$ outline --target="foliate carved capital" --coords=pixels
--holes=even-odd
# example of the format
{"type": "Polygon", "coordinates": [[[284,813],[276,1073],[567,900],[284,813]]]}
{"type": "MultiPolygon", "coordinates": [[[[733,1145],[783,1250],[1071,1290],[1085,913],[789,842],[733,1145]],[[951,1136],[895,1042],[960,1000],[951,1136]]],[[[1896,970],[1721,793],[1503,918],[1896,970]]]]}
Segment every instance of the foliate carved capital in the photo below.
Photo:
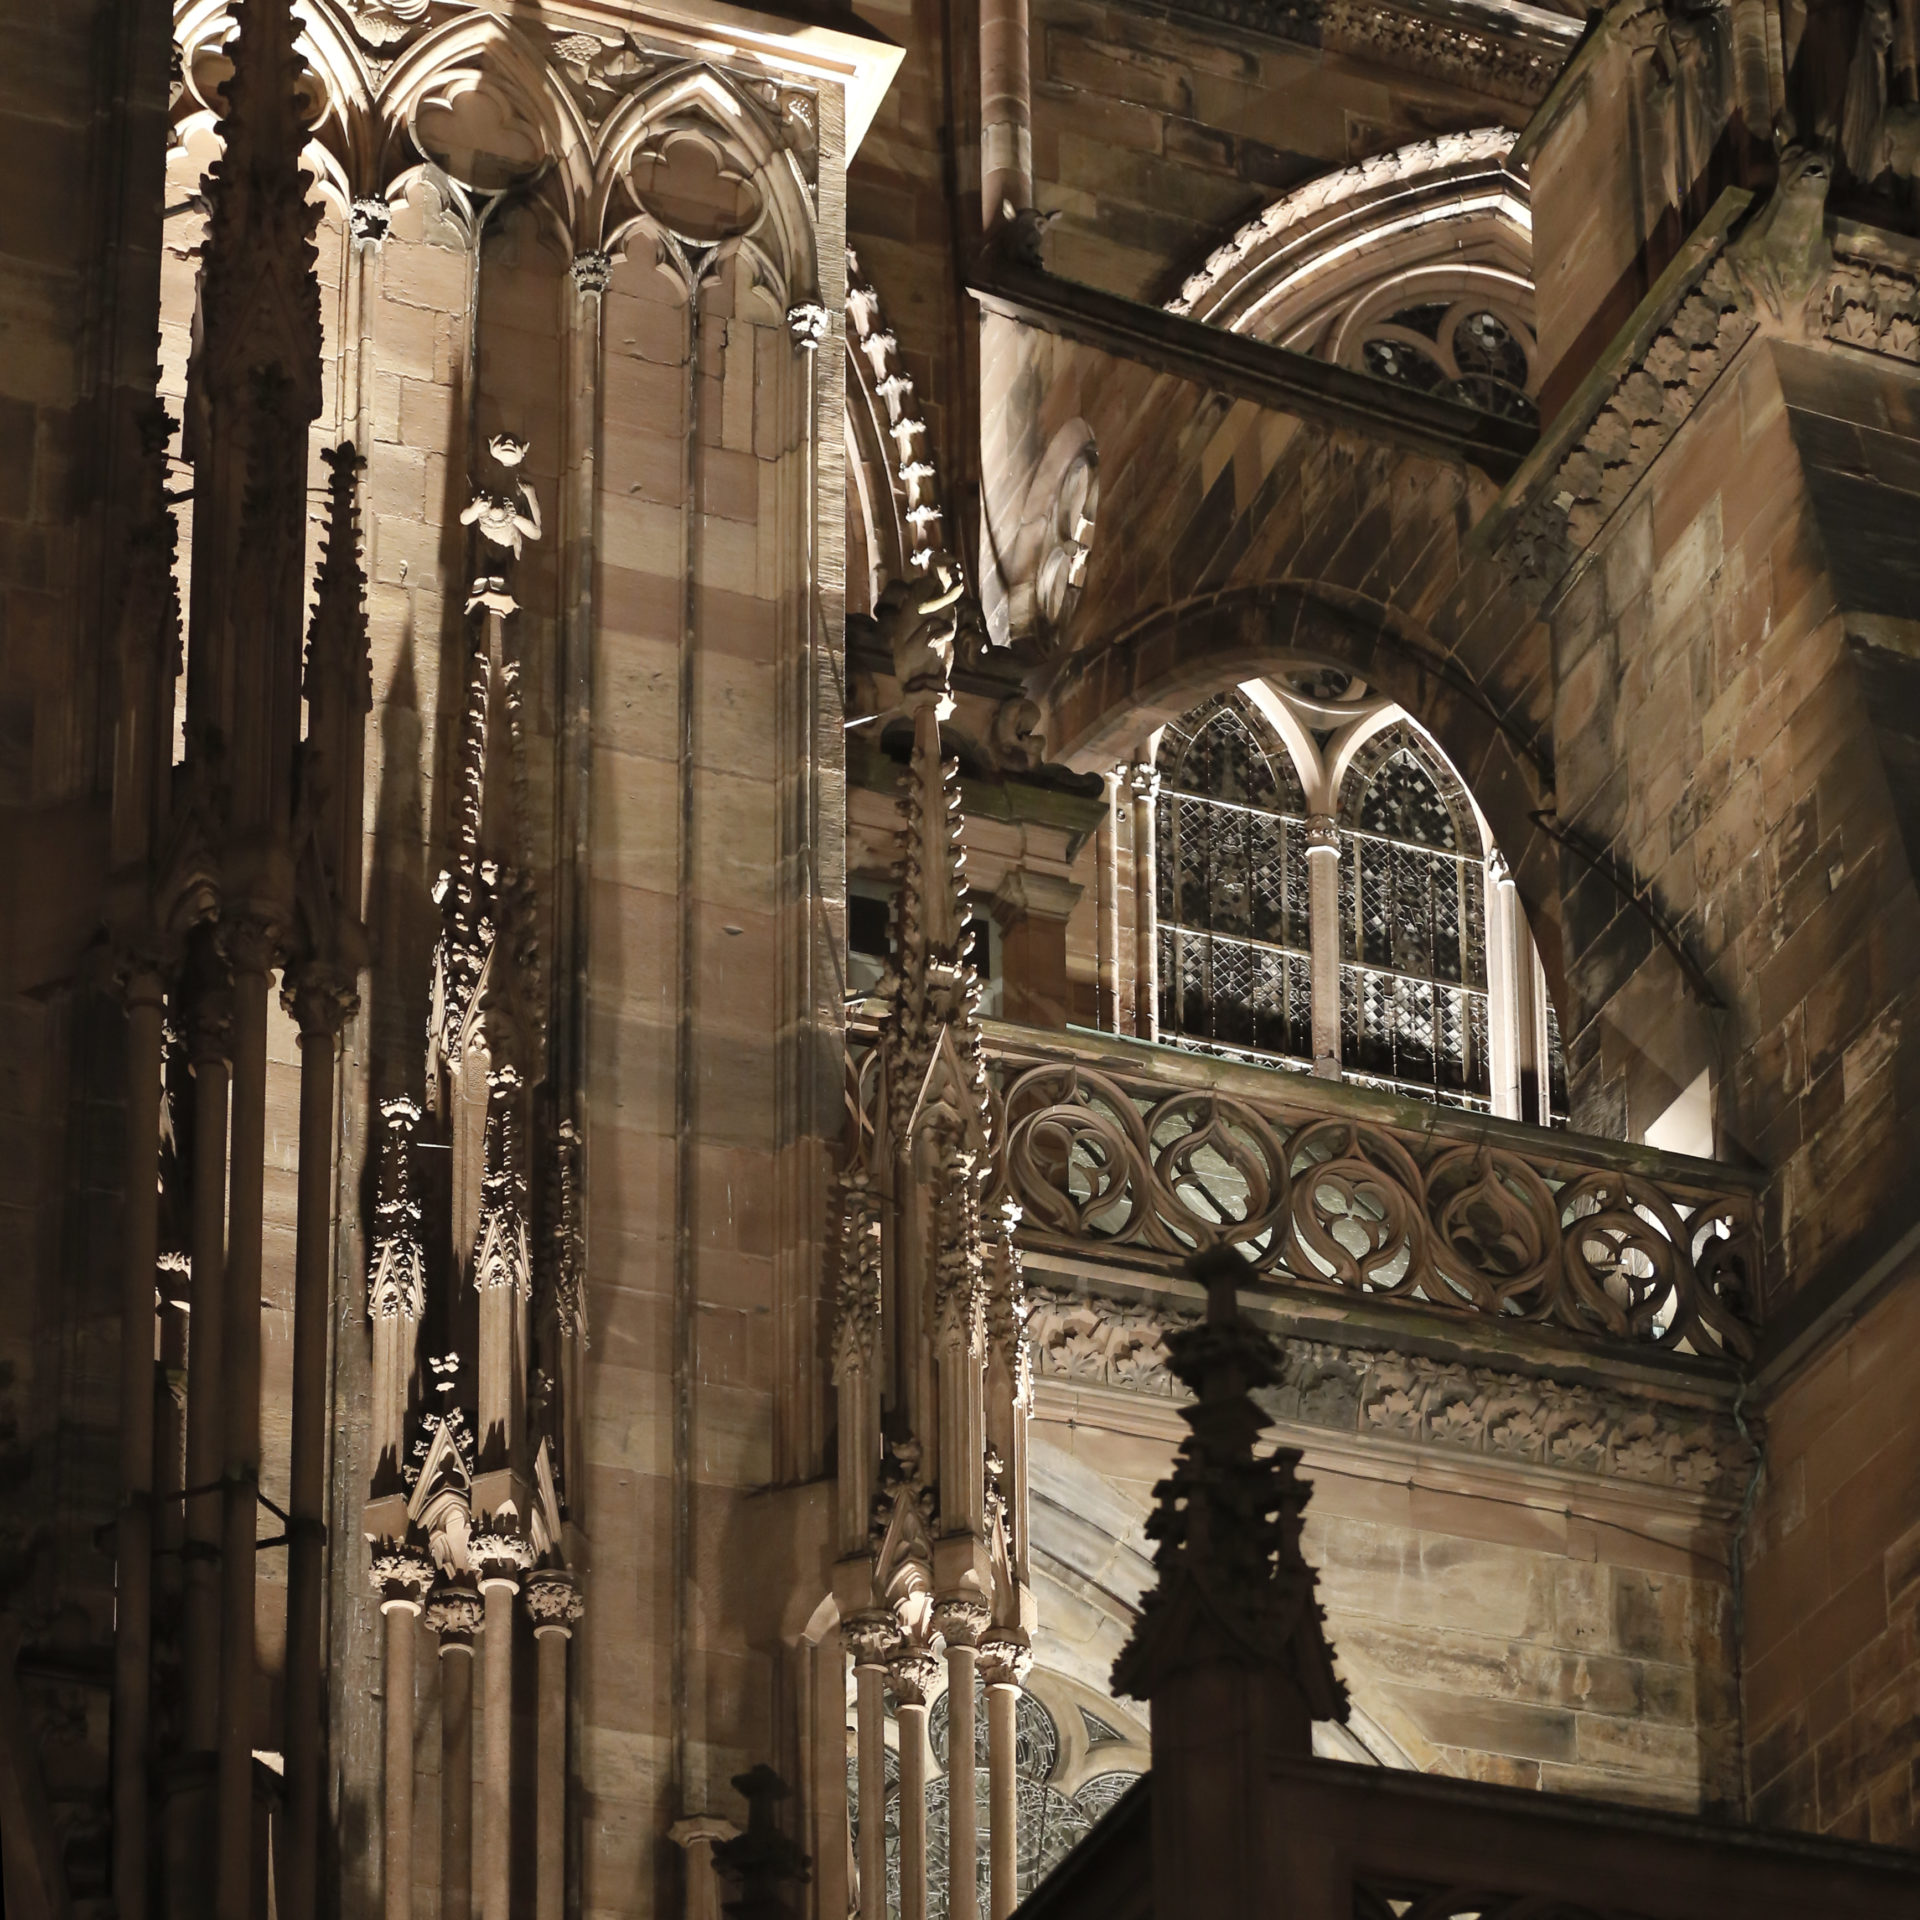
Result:
{"type": "Polygon", "coordinates": [[[335,1039],[360,1007],[356,980],[351,972],[317,963],[289,967],[283,976],[281,1006],[294,1021],[301,1037],[335,1039]]]}
{"type": "Polygon", "coordinates": [[[1019,1629],[998,1628],[985,1635],[980,1643],[978,1672],[985,1687],[1021,1687],[1032,1667],[1033,1653],[1026,1634],[1019,1629]]]}
{"type": "Polygon", "coordinates": [[[114,956],[113,985],[130,1010],[136,1007],[161,1007],[167,1001],[164,960],[156,942],[136,941],[114,956]]]}
{"type": "Polygon", "coordinates": [[[1306,844],[1309,852],[1324,850],[1338,852],[1339,846],[1339,827],[1337,819],[1329,813],[1317,813],[1310,816],[1306,823],[1306,844]]]}
{"type": "Polygon", "coordinates": [[[896,1651],[887,1662],[888,1684],[901,1708],[926,1708],[938,1687],[941,1668],[940,1658],[929,1647],[905,1646],[896,1651]]]}
{"type": "Polygon", "coordinates": [[[991,1620],[991,1609],[983,1598],[970,1594],[952,1594],[935,1599],[932,1624],[950,1647],[976,1647],[991,1620]]]}
{"type": "Polygon", "coordinates": [[[1157,797],[1160,783],[1158,768],[1152,762],[1139,762],[1125,766],[1121,772],[1121,781],[1126,790],[1137,799],[1151,800],[1157,797]]]}
{"type": "Polygon", "coordinates": [[[497,1583],[518,1587],[521,1577],[532,1564],[533,1555],[530,1543],[518,1534],[496,1525],[470,1534],[468,1544],[469,1557],[477,1569],[482,1588],[497,1583]]]}
{"type": "Polygon", "coordinates": [[[807,352],[816,351],[826,338],[830,317],[826,308],[817,302],[799,303],[789,309],[786,316],[788,327],[796,345],[807,352]]]}
{"type": "Polygon", "coordinates": [[[352,236],[355,241],[378,245],[386,238],[392,223],[392,208],[383,196],[357,197],[352,204],[350,219],[352,236]]]}
{"type": "Polygon", "coordinates": [[[901,1641],[900,1628],[889,1614],[876,1611],[853,1616],[842,1624],[842,1642],[856,1666],[884,1670],[901,1641]]]}
{"type": "Polygon", "coordinates": [[[430,1554],[423,1549],[405,1541],[386,1539],[372,1542],[370,1571],[373,1589],[384,1612],[402,1607],[417,1614],[421,1609],[423,1596],[432,1582],[435,1570],[430,1554]]]}
{"type": "Polygon", "coordinates": [[[270,975],[281,960],[284,949],[283,930],[272,918],[260,914],[247,914],[234,919],[227,928],[225,946],[234,974],[270,975]]]}
{"type": "Polygon", "coordinates": [[[588,249],[576,254],[572,260],[570,270],[576,288],[581,294],[598,296],[606,293],[610,285],[613,263],[612,255],[597,249],[588,249]]]}
{"type": "Polygon", "coordinates": [[[476,1637],[485,1626],[485,1604],[478,1592],[466,1587],[443,1585],[433,1591],[426,1604],[425,1615],[427,1623],[439,1636],[443,1650],[449,1647],[470,1649],[476,1637]]]}
{"type": "Polygon", "coordinates": [[[571,1574],[561,1569],[548,1569],[531,1574],[525,1586],[525,1605],[537,1636],[548,1633],[570,1636],[572,1628],[584,1614],[584,1603],[571,1574]]]}

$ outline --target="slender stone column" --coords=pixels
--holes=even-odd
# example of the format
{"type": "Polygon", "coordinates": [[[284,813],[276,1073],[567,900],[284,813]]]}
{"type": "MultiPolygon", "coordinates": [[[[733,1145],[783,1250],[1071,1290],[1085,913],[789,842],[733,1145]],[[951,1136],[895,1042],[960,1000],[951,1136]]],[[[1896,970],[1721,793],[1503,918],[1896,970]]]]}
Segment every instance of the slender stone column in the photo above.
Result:
{"type": "Polygon", "coordinates": [[[668,1838],[686,1852],[684,1920],[722,1920],[718,1878],[713,1849],[739,1836],[740,1830],[731,1822],[717,1816],[703,1815],[680,1819],[670,1827],[668,1838]]]}
{"type": "Polygon", "coordinates": [[[1150,1041],[1158,1038],[1159,963],[1156,894],[1155,818],[1159,775],[1149,760],[1126,769],[1126,783],[1132,799],[1135,923],[1135,1008],[1137,1037],[1150,1041]]]}
{"type": "Polygon", "coordinates": [[[1097,885],[1097,961],[1100,1026],[1113,1033],[1121,1032],[1120,1014],[1118,820],[1120,782],[1118,771],[1109,771],[1104,777],[1106,805],[1096,839],[1097,885]]]}
{"type": "Polygon", "coordinates": [[[975,1784],[976,1715],[975,1688],[979,1636],[989,1623],[989,1609],[983,1601],[963,1596],[941,1600],[936,1609],[935,1624],[945,1638],[948,1681],[948,1872],[947,1909],[950,1920],[978,1920],[978,1817],[975,1784]]]}
{"type": "Polygon", "coordinates": [[[350,294],[352,336],[355,343],[353,391],[343,412],[350,408],[353,445],[365,452],[374,448],[373,399],[375,369],[374,320],[377,293],[376,274],[381,245],[391,227],[392,209],[383,196],[355,198],[350,211],[350,294]]]}
{"type": "MultiPolygon", "coordinates": [[[[939,1672],[939,1658],[927,1648],[907,1647],[893,1653],[887,1673],[895,1697],[899,1747],[900,1920],[926,1920],[928,1901],[926,1829],[926,1770],[928,1702],[939,1672]]],[[[868,1817],[863,1810],[863,1827],[868,1817]]]]}
{"type": "Polygon", "coordinates": [[[980,1663],[988,1708],[989,1774],[990,1920],[1006,1920],[1018,1903],[1017,1703],[1023,1679],[1031,1664],[1031,1652],[1023,1633],[996,1629],[982,1643],[980,1663]]]}
{"type": "Polygon", "coordinates": [[[327,1357],[331,1304],[335,1058],[339,1032],[358,1002],[350,987],[315,969],[288,985],[286,997],[299,1028],[300,1075],[291,1419],[288,1586],[285,1667],[285,1754],[286,1810],[282,1920],[312,1920],[318,1882],[321,1781],[325,1739],[322,1628],[326,1533],[327,1357]]]}
{"type": "Polygon", "coordinates": [[[150,1715],[155,1351],[159,1136],[162,1069],[164,986],[156,965],[139,959],[128,972],[126,1160],[122,1231],[120,1502],[115,1535],[116,1557],[113,1800],[114,1824],[113,1886],[121,1920],[143,1920],[147,1912],[149,1826],[147,1780],[150,1715]]]}
{"type": "Polygon", "coordinates": [[[432,1559],[418,1547],[390,1542],[375,1548],[371,1574],[385,1620],[384,1709],[385,1713],[384,1818],[384,1920],[411,1920],[413,1883],[415,1687],[415,1622],[433,1575],[432,1559]]]}
{"type": "Polygon", "coordinates": [[[1337,822],[1331,815],[1316,814],[1309,819],[1306,833],[1309,886],[1311,1035],[1313,1073],[1319,1077],[1338,1079],[1341,1073],[1339,839],[1337,822]]]}
{"type": "Polygon", "coordinates": [[[484,1599],[486,1629],[482,1662],[482,1760],[474,1855],[475,1888],[480,1920],[509,1920],[513,1821],[512,1746],[514,1603],[528,1556],[524,1542],[498,1531],[474,1537],[473,1550],[481,1568],[479,1585],[484,1599]]]}
{"type": "Polygon", "coordinates": [[[854,1664],[856,1691],[856,1774],[860,1815],[858,1839],[859,1920],[888,1920],[885,1866],[885,1766],[884,1697],[889,1656],[899,1642],[899,1631],[888,1614],[876,1612],[853,1617],[842,1628],[843,1641],[854,1664]]]}
{"type": "Polygon", "coordinates": [[[474,1640],[485,1624],[485,1605],[474,1590],[444,1585],[433,1592],[426,1609],[428,1623],[438,1635],[442,1726],[440,1920],[471,1920],[473,1871],[473,1767],[472,1712],[474,1640]]]}
{"type": "Polygon", "coordinates": [[[168,1781],[167,1858],[168,1910],[175,1920],[201,1920],[211,1906],[214,1847],[212,1773],[219,1729],[221,1476],[224,1436],[223,1338],[231,1023],[231,999],[225,959],[210,924],[193,935],[187,986],[186,1035],[194,1084],[190,1246],[192,1273],[188,1358],[185,1532],[182,1575],[183,1757],[168,1781]]]}
{"type": "Polygon", "coordinates": [[[255,1574],[260,1445],[261,1323],[268,1004],[275,947],[268,928],[244,920],[229,934],[234,1007],[230,1222],[223,1336],[224,1407],[221,1674],[218,1754],[216,1920],[253,1920],[253,1756],[256,1683],[255,1574]]]}
{"type": "Polygon", "coordinates": [[[989,232],[1003,217],[1003,207],[1017,213],[1033,205],[1030,85],[1030,26],[1027,0],[980,0],[982,229],[989,232]]]}
{"type": "Polygon", "coordinates": [[[567,1702],[568,1648],[573,1626],[582,1616],[583,1604],[570,1574],[558,1569],[535,1572],[527,1582],[526,1604],[536,1638],[538,1702],[536,1808],[536,1920],[563,1920],[566,1901],[567,1702]]]}

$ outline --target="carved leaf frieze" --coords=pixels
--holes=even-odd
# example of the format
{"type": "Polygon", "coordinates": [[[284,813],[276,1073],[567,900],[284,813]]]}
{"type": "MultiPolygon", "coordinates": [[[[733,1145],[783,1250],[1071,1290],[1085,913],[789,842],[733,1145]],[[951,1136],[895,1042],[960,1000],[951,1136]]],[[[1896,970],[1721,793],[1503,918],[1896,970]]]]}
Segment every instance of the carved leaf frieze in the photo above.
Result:
{"type": "MultiPolygon", "coordinates": [[[[1279,1380],[1259,1397],[1272,1417],[1341,1434],[1378,1436],[1413,1444],[1722,1498],[1738,1497],[1752,1469],[1755,1453],[1730,1420],[1701,1410],[1472,1365],[1287,1338],[1279,1380]]],[[[1167,1336],[1200,1316],[1170,1305],[1029,1285],[1028,1347],[1038,1377],[1178,1401],[1184,1394],[1168,1367],[1167,1336]]]]}

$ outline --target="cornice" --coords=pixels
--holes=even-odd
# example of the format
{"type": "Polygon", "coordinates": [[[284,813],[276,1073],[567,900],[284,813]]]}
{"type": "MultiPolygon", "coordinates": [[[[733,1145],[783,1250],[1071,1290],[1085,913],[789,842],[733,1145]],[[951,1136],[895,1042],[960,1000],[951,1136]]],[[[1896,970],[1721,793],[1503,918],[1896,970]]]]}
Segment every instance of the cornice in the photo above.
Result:
{"type": "MultiPolygon", "coordinates": [[[[1727,1501],[1740,1498],[1758,1455],[1729,1410],[1458,1360],[1285,1336],[1280,1380],[1259,1397],[1273,1419],[1363,1443],[1388,1443],[1451,1457],[1472,1456],[1493,1464],[1727,1501]]],[[[1102,1389],[1169,1406],[1185,1397],[1168,1366],[1167,1335],[1198,1320],[1198,1313],[1166,1301],[1130,1299],[1036,1284],[1029,1275],[1027,1335],[1037,1382],[1102,1389]]]]}
{"type": "Polygon", "coordinates": [[[1583,31],[1581,21],[1555,11],[1519,4],[1459,5],[1383,4],[1383,0],[1165,0],[1163,5],[1141,9],[1175,18],[1196,17],[1358,59],[1374,61],[1532,109],[1545,99],[1583,31]]]}

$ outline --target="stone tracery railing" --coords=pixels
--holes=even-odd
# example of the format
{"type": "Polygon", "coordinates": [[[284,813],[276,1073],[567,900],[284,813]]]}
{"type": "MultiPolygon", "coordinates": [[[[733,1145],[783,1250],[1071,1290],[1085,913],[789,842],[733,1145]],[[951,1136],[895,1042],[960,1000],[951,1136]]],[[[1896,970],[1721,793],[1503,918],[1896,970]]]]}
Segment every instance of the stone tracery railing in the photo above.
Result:
{"type": "Polygon", "coordinates": [[[990,1023],[986,1032],[996,1120],[993,1200],[1019,1203],[1022,1245],[1171,1269],[1199,1248],[1229,1244],[1246,1256],[1251,1273],[1286,1283],[1411,1303],[1444,1312],[1528,1321],[1597,1338],[1735,1359],[1751,1354],[1760,1275],[1754,1187],[1731,1168],[1429,1107],[1346,1085],[1240,1067],[1108,1038],[1051,1037],[990,1023]]]}

